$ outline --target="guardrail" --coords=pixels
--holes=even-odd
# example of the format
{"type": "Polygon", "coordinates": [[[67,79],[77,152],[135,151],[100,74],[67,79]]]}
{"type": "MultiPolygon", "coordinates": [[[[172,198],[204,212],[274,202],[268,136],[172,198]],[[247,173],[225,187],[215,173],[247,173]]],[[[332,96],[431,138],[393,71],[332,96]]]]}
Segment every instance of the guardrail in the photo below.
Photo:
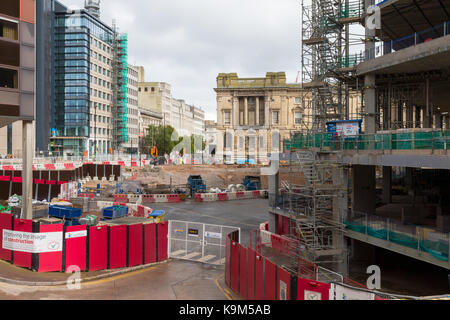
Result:
{"type": "Polygon", "coordinates": [[[424,226],[408,225],[399,223],[394,220],[379,216],[356,212],[354,212],[352,217],[344,221],[345,226],[349,230],[361,233],[373,237],[414,249],[420,252],[424,252],[429,254],[439,261],[450,262],[450,234],[443,233],[424,226]]]}
{"type": "Polygon", "coordinates": [[[352,67],[366,61],[410,47],[436,39],[450,34],[450,21],[447,21],[431,28],[414,33],[398,39],[384,42],[376,42],[375,47],[369,50],[363,50],[358,53],[351,54],[338,63],[337,68],[352,67]]]}
{"type": "Polygon", "coordinates": [[[350,136],[337,136],[332,133],[320,133],[314,134],[298,135],[294,138],[290,140],[285,140],[285,145],[287,150],[296,149],[308,149],[313,148],[337,150],[430,150],[450,150],[450,131],[429,131],[400,131],[380,132],[376,134],[365,134],[350,136]]]}

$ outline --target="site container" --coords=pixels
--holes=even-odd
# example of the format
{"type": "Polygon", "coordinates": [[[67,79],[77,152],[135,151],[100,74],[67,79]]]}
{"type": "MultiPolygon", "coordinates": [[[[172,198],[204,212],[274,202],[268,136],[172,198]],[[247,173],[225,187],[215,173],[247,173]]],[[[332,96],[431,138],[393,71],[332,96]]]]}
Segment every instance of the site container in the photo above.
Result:
{"type": "Polygon", "coordinates": [[[113,207],[108,207],[103,209],[102,214],[103,214],[103,218],[114,219],[123,217],[128,215],[128,207],[124,206],[111,206],[113,207]]]}
{"type": "Polygon", "coordinates": [[[55,205],[49,207],[49,216],[53,217],[69,219],[75,219],[80,218],[82,214],[82,210],[79,208],[73,208],[55,205]]]}

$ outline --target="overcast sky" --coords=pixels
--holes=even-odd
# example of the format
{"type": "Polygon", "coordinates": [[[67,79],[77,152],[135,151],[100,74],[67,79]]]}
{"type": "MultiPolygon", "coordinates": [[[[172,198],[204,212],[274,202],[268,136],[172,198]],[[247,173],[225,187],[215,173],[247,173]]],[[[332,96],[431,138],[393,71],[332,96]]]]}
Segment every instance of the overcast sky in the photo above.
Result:
{"type": "MultiPolygon", "coordinates": [[[[171,83],[173,96],[200,107],[205,110],[207,119],[216,120],[216,98],[214,90],[218,73],[237,72],[240,77],[264,77],[267,72],[286,72],[288,82],[295,83],[300,64],[300,50],[301,12],[299,0],[121,0],[101,0],[101,19],[111,26],[112,19],[116,19],[120,31],[128,33],[129,41],[128,45],[129,63],[144,66],[146,71],[146,80],[171,83]]],[[[82,7],[85,0],[59,0],[69,7],[82,7]]]]}

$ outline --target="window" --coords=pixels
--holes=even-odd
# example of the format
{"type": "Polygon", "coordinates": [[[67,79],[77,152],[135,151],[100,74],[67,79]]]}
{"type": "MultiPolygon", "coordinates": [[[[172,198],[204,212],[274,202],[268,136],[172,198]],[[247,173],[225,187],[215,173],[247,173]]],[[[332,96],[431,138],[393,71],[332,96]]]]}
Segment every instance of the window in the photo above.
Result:
{"type": "Polygon", "coordinates": [[[146,86],[145,91],[146,92],[148,92],[148,88],[146,86]]]}
{"type": "Polygon", "coordinates": [[[272,114],[272,124],[274,125],[278,125],[279,123],[279,111],[273,111],[272,114]]]}
{"type": "Polygon", "coordinates": [[[152,86],[151,91],[154,92],[155,90],[154,86],[153,88],[152,86]]]}
{"type": "Polygon", "coordinates": [[[295,113],[294,111],[294,123],[297,125],[301,124],[301,112],[296,111],[295,113]]]}
{"type": "Polygon", "coordinates": [[[227,125],[231,124],[231,115],[230,111],[225,111],[224,114],[224,124],[227,125]]]}
{"type": "Polygon", "coordinates": [[[302,98],[300,97],[295,97],[295,104],[302,104],[302,98]]]}

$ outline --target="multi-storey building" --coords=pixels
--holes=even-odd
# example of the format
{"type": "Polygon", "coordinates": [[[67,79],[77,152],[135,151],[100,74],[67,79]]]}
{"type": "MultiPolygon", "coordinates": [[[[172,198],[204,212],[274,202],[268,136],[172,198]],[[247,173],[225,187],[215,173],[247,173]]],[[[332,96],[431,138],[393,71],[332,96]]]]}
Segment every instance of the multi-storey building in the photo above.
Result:
{"type": "Polygon", "coordinates": [[[31,127],[35,118],[35,55],[35,6],[34,1],[5,0],[1,2],[0,9],[0,155],[10,155],[22,158],[22,129],[26,126],[31,127]]]}
{"type": "Polygon", "coordinates": [[[124,147],[127,153],[137,154],[139,143],[139,132],[140,128],[139,119],[138,92],[138,68],[128,64],[127,89],[127,134],[128,140],[124,147]]]}
{"type": "MultiPolygon", "coordinates": [[[[292,183],[279,195],[271,199],[270,224],[273,231],[297,237],[307,253],[319,260],[326,255],[337,257],[335,266],[341,273],[364,272],[371,265],[378,265],[384,274],[396,273],[391,282],[400,282],[403,287],[432,283],[436,290],[448,290],[448,271],[450,267],[450,209],[448,180],[450,176],[449,129],[449,90],[450,49],[449,20],[450,4],[446,1],[389,0],[375,2],[371,0],[356,1],[349,6],[342,6],[339,2],[312,0],[312,6],[303,8],[303,53],[313,70],[310,83],[303,83],[314,91],[313,99],[316,130],[308,134],[293,134],[292,140],[286,142],[292,152],[291,180],[302,172],[307,186],[299,186],[292,183]],[[324,133],[324,120],[351,120],[350,113],[344,113],[345,90],[359,90],[364,102],[360,115],[362,130],[348,135],[336,132],[324,133]],[[362,22],[365,29],[365,50],[340,57],[336,64],[330,61],[335,56],[327,54],[338,49],[345,41],[333,48],[329,41],[330,34],[345,34],[344,24],[362,22]],[[324,82],[323,78],[334,78],[334,91],[324,82]],[[329,52],[323,51],[325,41],[329,52]],[[409,277],[420,280],[412,282],[409,277]]],[[[271,194],[278,194],[277,179],[273,179],[271,194]]]]}
{"type": "Polygon", "coordinates": [[[301,128],[304,109],[304,91],[300,84],[287,84],[285,72],[278,73],[267,73],[266,78],[239,78],[236,73],[226,74],[220,74],[217,78],[217,125],[217,160],[223,159],[224,162],[231,163],[248,160],[252,162],[260,162],[268,159],[268,154],[283,151],[282,140],[288,138],[291,132],[301,128]]]}
{"type": "Polygon", "coordinates": [[[162,118],[161,124],[173,127],[179,136],[189,136],[193,134],[204,136],[204,119],[205,115],[203,110],[194,106],[186,104],[184,100],[172,98],[171,85],[163,82],[145,82],[145,71],[143,67],[139,67],[139,98],[140,110],[142,117],[147,116],[148,118],[144,123],[149,123],[156,120],[156,118],[151,119],[151,114],[155,115],[160,114],[162,118]]]}
{"type": "MultiPolygon", "coordinates": [[[[71,11],[60,4],[53,6],[54,26],[51,36],[52,44],[49,49],[52,60],[52,92],[50,102],[51,115],[50,120],[50,150],[57,155],[93,156],[109,154],[113,152],[120,152],[126,149],[127,137],[127,87],[126,36],[119,35],[115,29],[100,21],[99,2],[90,0],[85,3],[86,9],[71,11]]],[[[48,119],[39,118],[43,122],[48,119]]]]}

